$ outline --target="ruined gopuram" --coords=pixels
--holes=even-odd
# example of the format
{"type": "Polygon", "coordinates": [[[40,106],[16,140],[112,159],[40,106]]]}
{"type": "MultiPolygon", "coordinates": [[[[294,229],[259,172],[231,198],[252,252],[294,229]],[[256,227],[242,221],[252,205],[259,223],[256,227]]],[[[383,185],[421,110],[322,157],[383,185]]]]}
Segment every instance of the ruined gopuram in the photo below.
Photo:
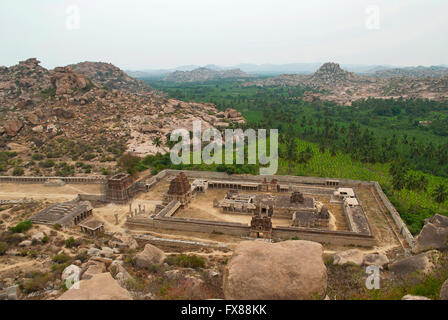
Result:
{"type": "Polygon", "coordinates": [[[180,172],[179,175],[170,181],[170,185],[168,191],[164,196],[163,200],[163,204],[166,205],[172,201],[176,200],[180,202],[182,207],[187,206],[191,201],[192,194],[191,191],[191,186],[186,175],[182,172],[180,172]]]}
{"type": "Polygon", "coordinates": [[[250,236],[256,238],[272,239],[272,222],[270,217],[265,215],[261,215],[255,214],[252,217],[250,225],[250,236]]]}
{"type": "Polygon", "coordinates": [[[119,173],[107,179],[106,188],[106,199],[108,202],[119,203],[126,203],[135,195],[136,191],[133,185],[134,180],[131,175],[124,173],[119,173]]]}

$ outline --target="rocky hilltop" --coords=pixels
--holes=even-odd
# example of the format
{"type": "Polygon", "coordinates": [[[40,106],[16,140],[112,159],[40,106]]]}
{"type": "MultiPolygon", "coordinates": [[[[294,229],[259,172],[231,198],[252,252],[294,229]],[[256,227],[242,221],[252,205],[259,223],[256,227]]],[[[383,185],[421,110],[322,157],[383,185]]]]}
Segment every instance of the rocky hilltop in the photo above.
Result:
{"type": "Polygon", "coordinates": [[[341,105],[350,105],[354,101],[370,97],[377,98],[397,98],[401,97],[405,99],[418,98],[439,100],[443,101],[448,99],[448,76],[440,77],[393,76],[389,77],[369,76],[358,75],[344,70],[337,63],[325,63],[312,75],[303,75],[299,74],[283,75],[257,81],[245,82],[242,86],[299,86],[311,88],[313,90],[306,93],[304,97],[304,101],[331,101],[341,105]]]}
{"type": "Polygon", "coordinates": [[[143,81],[130,77],[123,71],[117,67],[109,63],[99,62],[81,62],[70,66],[75,72],[86,77],[107,88],[127,91],[135,93],[149,91],[154,91],[148,84],[143,81]]]}
{"type": "Polygon", "coordinates": [[[221,79],[238,78],[249,78],[252,76],[244,72],[239,69],[235,69],[222,71],[213,70],[208,68],[198,68],[191,71],[176,71],[167,75],[164,79],[165,81],[176,82],[199,82],[213,80],[221,79]]]}
{"type": "Polygon", "coordinates": [[[160,93],[132,78],[112,65],[100,63],[85,63],[48,70],[39,65],[39,61],[33,58],[22,62],[15,66],[0,69],[0,148],[11,153],[16,161],[0,161],[0,174],[14,174],[13,170],[18,169],[17,174],[38,175],[44,174],[53,175],[58,174],[95,173],[99,174],[116,170],[116,160],[126,151],[142,156],[159,152],[164,153],[168,151],[167,136],[173,129],[184,128],[191,130],[192,121],[201,121],[203,130],[210,128],[224,128],[233,123],[244,123],[240,114],[231,109],[220,115],[214,104],[188,103],[173,99],[167,99],[160,93]]]}

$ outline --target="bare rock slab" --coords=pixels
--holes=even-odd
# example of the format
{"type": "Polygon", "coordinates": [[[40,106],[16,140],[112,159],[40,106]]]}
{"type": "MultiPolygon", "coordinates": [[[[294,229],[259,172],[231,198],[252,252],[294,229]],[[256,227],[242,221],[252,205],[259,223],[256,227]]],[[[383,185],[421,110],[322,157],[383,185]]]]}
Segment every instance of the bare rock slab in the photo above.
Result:
{"type": "Polygon", "coordinates": [[[448,300],[448,280],[446,280],[442,286],[440,293],[440,299],[443,300],[448,300]]]}
{"type": "Polygon", "coordinates": [[[423,228],[419,235],[416,237],[416,241],[413,250],[414,253],[419,253],[424,251],[433,249],[444,250],[448,250],[448,217],[437,214],[432,217],[426,220],[423,228]]]}
{"type": "Polygon", "coordinates": [[[327,287],[327,271],[323,259],[323,248],[321,244],[309,241],[286,241],[272,244],[258,241],[244,241],[238,245],[225,270],[223,287],[225,299],[235,299],[264,300],[268,299],[277,300],[283,299],[291,300],[322,299],[325,295],[327,287]]]}
{"type": "Polygon", "coordinates": [[[90,280],[81,280],[79,283],[79,287],[74,286],[59,297],[58,300],[132,300],[132,296],[126,289],[122,288],[116,280],[114,280],[110,273],[94,274],[90,280]]]}
{"type": "Polygon", "coordinates": [[[144,250],[138,254],[136,256],[135,263],[137,267],[142,268],[146,268],[150,267],[155,264],[162,264],[166,257],[165,253],[161,250],[154,246],[150,244],[146,244],[144,250]]]}
{"type": "Polygon", "coordinates": [[[364,253],[361,251],[357,249],[352,249],[350,250],[342,251],[337,253],[333,255],[333,264],[338,265],[344,265],[348,263],[354,264],[360,266],[363,264],[364,258],[364,253]]]}
{"type": "Polygon", "coordinates": [[[423,274],[427,274],[432,271],[436,264],[440,256],[440,252],[436,250],[432,250],[424,253],[419,254],[415,256],[408,257],[397,261],[389,265],[389,270],[393,272],[398,275],[409,275],[416,272],[419,272],[423,274]]]}

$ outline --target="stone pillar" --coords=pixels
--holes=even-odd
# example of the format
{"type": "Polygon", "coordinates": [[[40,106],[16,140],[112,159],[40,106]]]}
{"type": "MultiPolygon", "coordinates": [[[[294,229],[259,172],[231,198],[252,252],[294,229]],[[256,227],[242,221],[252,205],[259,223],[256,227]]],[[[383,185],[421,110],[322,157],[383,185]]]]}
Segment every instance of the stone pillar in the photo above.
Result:
{"type": "Polygon", "coordinates": [[[118,225],[119,224],[118,217],[118,213],[116,213],[114,214],[115,218],[115,225],[118,225]]]}

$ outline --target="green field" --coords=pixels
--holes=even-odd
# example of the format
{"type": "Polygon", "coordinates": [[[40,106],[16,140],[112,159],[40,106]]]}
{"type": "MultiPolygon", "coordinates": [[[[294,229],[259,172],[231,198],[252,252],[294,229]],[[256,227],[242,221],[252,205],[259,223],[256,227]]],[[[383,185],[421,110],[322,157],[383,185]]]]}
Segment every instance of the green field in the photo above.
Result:
{"type": "MultiPolygon", "coordinates": [[[[287,161],[284,155],[287,148],[287,142],[280,143],[280,157],[278,174],[284,174],[378,181],[405,221],[414,235],[421,230],[425,219],[436,213],[448,214],[446,201],[439,205],[431,194],[441,184],[448,185],[448,141],[443,124],[448,117],[448,106],[437,102],[418,100],[407,101],[399,100],[380,101],[371,99],[354,103],[354,107],[343,107],[328,103],[304,103],[299,98],[309,89],[297,87],[280,87],[270,88],[242,87],[239,82],[229,81],[179,84],[147,80],[149,84],[158,89],[164,90],[169,96],[186,101],[207,102],[215,103],[218,109],[234,108],[241,112],[248,122],[247,127],[254,128],[278,128],[282,137],[292,132],[296,142],[295,147],[298,154],[306,151],[310,154],[306,161],[291,161],[287,161]],[[411,176],[423,177],[427,182],[425,190],[409,190],[405,184],[398,189],[390,172],[391,164],[399,162],[406,170],[403,178],[411,176]],[[431,126],[419,126],[419,121],[432,120],[431,126]]],[[[188,165],[177,168],[226,171],[230,173],[243,173],[258,174],[258,166],[188,165]]],[[[172,166],[168,159],[156,160],[147,158],[147,166],[161,168],[172,166]]]]}

